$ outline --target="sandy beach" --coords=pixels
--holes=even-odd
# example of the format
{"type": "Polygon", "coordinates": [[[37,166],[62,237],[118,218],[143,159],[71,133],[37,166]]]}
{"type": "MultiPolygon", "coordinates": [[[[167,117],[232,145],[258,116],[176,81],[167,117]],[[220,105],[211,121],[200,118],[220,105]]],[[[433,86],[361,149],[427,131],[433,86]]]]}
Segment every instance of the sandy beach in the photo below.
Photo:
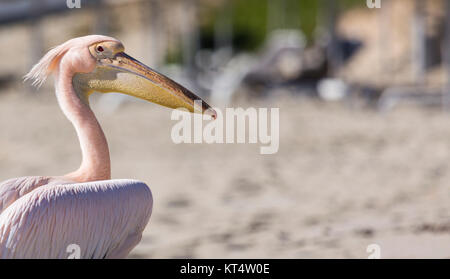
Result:
{"type": "MultiPolygon", "coordinates": [[[[113,178],[130,178],[142,180],[150,186],[154,196],[154,211],[141,242],[130,254],[130,258],[368,258],[367,245],[379,244],[382,258],[450,258],[450,116],[439,111],[415,107],[403,107],[382,115],[372,110],[350,109],[339,103],[322,103],[308,99],[289,97],[252,103],[236,104],[232,106],[280,107],[280,150],[275,155],[260,155],[259,144],[173,144],[170,135],[175,121],[170,119],[171,110],[141,102],[128,102],[112,112],[104,110],[96,97],[93,101],[93,107],[109,141],[113,166],[113,178]]],[[[77,169],[81,157],[75,132],[58,108],[53,91],[44,88],[37,93],[28,94],[23,86],[4,90],[0,96],[0,181],[13,177],[36,175],[59,175],[77,169]]]]}

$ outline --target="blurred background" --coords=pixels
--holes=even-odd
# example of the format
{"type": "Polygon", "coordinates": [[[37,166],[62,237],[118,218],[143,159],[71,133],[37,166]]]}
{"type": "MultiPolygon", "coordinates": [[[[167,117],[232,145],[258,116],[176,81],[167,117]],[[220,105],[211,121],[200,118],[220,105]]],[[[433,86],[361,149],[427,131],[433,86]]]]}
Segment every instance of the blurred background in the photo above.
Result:
{"type": "Polygon", "coordinates": [[[92,106],[109,140],[114,178],[132,178],[146,181],[152,189],[155,201],[153,215],[142,240],[129,257],[138,258],[368,258],[367,246],[372,243],[380,245],[382,258],[450,258],[450,0],[381,0],[381,9],[368,9],[365,0],[125,0],[80,1],[81,8],[68,8],[65,0],[0,0],[0,181],[14,177],[36,175],[61,175],[77,168],[81,157],[75,132],[58,108],[51,80],[38,90],[22,82],[22,76],[52,47],[74,37],[100,33],[116,37],[124,43],[127,53],[179,82],[217,107],[280,107],[280,149],[276,155],[259,155],[259,144],[174,144],[171,139],[170,110],[115,94],[93,96],[92,106]]]}

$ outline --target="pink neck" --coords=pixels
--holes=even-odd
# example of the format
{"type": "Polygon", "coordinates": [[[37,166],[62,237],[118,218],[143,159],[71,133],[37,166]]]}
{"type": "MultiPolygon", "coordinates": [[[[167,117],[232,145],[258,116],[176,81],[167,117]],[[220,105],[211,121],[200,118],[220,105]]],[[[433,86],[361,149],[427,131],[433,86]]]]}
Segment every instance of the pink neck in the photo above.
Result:
{"type": "Polygon", "coordinates": [[[111,171],[109,150],[106,138],[93,112],[88,105],[83,102],[79,97],[81,92],[76,92],[72,84],[73,73],[69,70],[60,69],[59,75],[56,78],[56,92],[59,104],[66,117],[71,121],[78,135],[82,153],[82,162],[80,168],[76,171],[66,175],[64,177],[77,182],[83,182],[103,180],[107,180],[111,179],[111,171]]]}

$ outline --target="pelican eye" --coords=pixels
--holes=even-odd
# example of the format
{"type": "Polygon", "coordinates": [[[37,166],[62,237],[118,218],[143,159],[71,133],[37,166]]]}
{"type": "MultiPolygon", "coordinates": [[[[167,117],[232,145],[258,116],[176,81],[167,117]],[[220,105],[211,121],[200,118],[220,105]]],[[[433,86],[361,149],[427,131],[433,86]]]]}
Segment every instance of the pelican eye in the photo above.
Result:
{"type": "Polygon", "coordinates": [[[98,52],[103,52],[104,50],[104,48],[102,46],[98,46],[97,49],[98,52]]]}

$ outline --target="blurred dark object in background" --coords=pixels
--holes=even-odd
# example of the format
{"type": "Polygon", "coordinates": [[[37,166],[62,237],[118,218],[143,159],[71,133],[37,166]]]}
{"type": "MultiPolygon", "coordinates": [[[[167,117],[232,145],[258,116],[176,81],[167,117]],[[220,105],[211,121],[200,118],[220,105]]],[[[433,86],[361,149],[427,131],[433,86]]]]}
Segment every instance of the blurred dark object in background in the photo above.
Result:
{"type": "MultiPolygon", "coordinates": [[[[27,33],[16,36],[18,45],[25,37],[30,46],[24,49],[24,58],[15,65],[4,63],[0,67],[0,75],[12,74],[16,80],[39,59],[48,48],[72,37],[95,33],[101,33],[121,38],[134,48],[146,62],[204,96],[210,96],[216,103],[226,105],[242,97],[246,99],[269,97],[278,92],[289,92],[293,95],[304,95],[331,101],[357,98],[366,100],[365,104],[371,106],[386,92],[390,92],[386,98],[405,87],[417,87],[419,94],[434,94],[437,88],[441,88],[441,105],[447,107],[450,65],[449,58],[449,1],[384,0],[382,9],[370,9],[365,6],[365,1],[353,0],[284,0],[280,1],[266,0],[217,0],[213,1],[197,0],[180,1],[142,0],[110,0],[80,1],[81,8],[68,8],[64,0],[1,0],[0,8],[0,31],[11,36],[0,35],[1,42],[9,46],[15,44],[14,31],[24,25],[27,33]]],[[[5,62],[12,53],[4,53],[1,58],[5,62]]]]}

